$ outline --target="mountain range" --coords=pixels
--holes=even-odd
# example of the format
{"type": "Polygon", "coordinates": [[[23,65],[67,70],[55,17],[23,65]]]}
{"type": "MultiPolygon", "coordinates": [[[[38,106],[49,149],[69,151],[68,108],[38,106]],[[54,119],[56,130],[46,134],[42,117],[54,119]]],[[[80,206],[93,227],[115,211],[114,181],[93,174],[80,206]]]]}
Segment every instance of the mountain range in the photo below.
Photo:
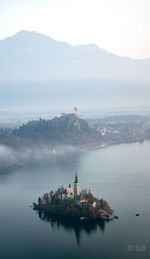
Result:
{"type": "Polygon", "coordinates": [[[150,67],[150,59],[142,60],[136,60],[125,57],[118,56],[114,54],[110,53],[94,44],[86,45],[79,45],[74,47],[66,43],[57,41],[47,36],[36,32],[21,31],[13,36],[0,41],[0,80],[24,80],[28,81],[39,80],[44,80],[44,81],[60,79],[122,79],[143,80],[145,81],[150,80],[150,75],[149,71],[150,67]]]}
{"type": "Polygon", "coordinates": [[[53,110],[61,112],[70,111],[74,105],[87,110],[95,109],[100,110],[124,107],[137,107],[149,107],[150,89],[150,59],[140,60],[136,60],[125,57],[118,56],[103,49],[94,44],[85,45],[81,45],[74,47],[64,42],[60,42],[37,32],[21,31],[13,36],[0,41],[0,111],[8,110],[9,113],[15,111],[19,112],[30,111],[51,111],[53,110]]]}

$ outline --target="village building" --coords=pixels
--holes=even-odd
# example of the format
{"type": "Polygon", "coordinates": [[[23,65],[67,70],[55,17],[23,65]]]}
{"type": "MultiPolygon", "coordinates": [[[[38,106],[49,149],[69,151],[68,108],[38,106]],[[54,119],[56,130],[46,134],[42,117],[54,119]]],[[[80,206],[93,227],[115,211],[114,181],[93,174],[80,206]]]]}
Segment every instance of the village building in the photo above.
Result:
{"type": "Polygon", "coordinates": [[[70,183],[68,188],[65,188],[64,192],[62,194],[62,199],[64,199],[68,198],[73,199],[74,197],[74,191],[71,186],[70,183]]]}
{"type": "Polygon", "coordinates": [[[79,199],[80,203],[82,203],[86,202],[86,199],[82,196],[80,196],[79,199]]]}

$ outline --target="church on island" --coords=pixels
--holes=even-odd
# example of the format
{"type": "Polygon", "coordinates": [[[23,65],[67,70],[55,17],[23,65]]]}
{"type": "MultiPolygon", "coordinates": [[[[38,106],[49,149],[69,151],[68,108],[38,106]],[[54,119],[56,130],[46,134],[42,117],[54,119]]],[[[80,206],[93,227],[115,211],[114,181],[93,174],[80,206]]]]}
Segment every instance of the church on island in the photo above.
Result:
{"type": "Polygon", "coordinates": [[[78,179],[77,172],[76,173],[74,183],[74,188],[71,187],[71,184],[69,184],[69,187],[64,189],[64,190],[61,197],[63,199],[61,200],[68,199],[75,199],[79,201],[80,203],[85,202],[85,198],[81,195],[80,190],[80,184],[78,179]]]}
{"type": "Polygon", "coordinates": [[[43,211],[47,216],[64,216],[81,219],[112,219],[114,218],[113,214],[113,210],[111,209],[106,201],[102,199],[99,199],[93,196],[90,190],[84,189],[80,191],[80,184],[79,182],[77,172],[75,175],[74,184],[73,189],[70,184],[67,188],[62,187],[64,186],[59,187],[54,193],[52,190],[48,193],[45,193],[42,198],[40,196],[38,199],[38,204],[34,203],[33,204],[34,209],[38,210],[39,212],[43,211]]]}

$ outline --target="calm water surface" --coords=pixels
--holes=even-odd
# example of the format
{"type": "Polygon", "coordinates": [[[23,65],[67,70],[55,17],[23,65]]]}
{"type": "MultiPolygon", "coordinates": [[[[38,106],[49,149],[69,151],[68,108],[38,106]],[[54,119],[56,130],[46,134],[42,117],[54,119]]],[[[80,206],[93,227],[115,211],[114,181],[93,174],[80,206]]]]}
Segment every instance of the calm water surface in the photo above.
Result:
{"type": "Polygon", "coordinates": [[[26,259],[85,258],[91,259],[96,258],[102,259],[117,258],[150,258],[150,157],[150,142],[146,142],[142,144],[125,144],[113,146],[105,149],[69,154],[57,157],[53,157],[48,163],[41,164],[35,167],[30,167],[21,169],[11,172],[5,172],[0,174],[0,259],[26,259]],[[41,196],[52,189],[54,190],[61,185],[65,186],[73,182],[76,169],[78,172],[81,188],[86,188],[91,190],[97,197],[106,199],[120,219],[109,222],[103,222],[97,226],[83,227],[76,225],[72,225],[66,222],[47,222],[42,220],[29,206],[41,196]],[[140,217],[135,217],[135,213],[140,213],[140,217]]]}

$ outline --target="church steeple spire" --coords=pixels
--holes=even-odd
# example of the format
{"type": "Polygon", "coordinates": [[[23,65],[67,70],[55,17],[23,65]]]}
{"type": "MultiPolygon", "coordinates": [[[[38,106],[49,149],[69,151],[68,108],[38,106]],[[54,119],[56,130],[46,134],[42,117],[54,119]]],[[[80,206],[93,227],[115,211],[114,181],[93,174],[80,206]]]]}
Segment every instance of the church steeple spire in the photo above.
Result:
{"type": "Polygon", "coordinates": [[[76,171],[74,183],[78,183],[79,182],[78,179],[77,173],[76,171]]]}
{"type": "Polygon", "coordinates": [[[77,173],[77,171],[75,175],[74,186],[74,197],[76,197],[80,195],[80,184],[78,178],[77,173]]]}

